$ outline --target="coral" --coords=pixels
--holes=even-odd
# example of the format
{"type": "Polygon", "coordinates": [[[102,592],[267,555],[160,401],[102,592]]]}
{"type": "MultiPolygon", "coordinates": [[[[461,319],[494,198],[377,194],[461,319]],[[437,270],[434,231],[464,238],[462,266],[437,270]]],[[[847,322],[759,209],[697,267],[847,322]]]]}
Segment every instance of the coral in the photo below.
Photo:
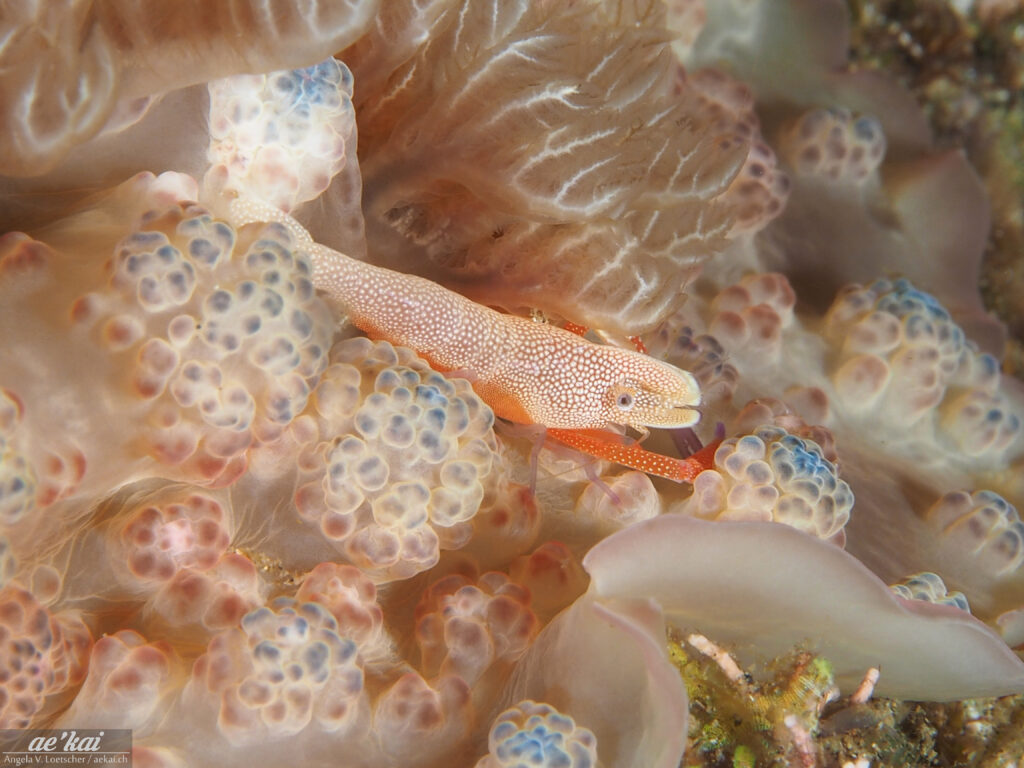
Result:
{"type": "Polygon", "coordinates": [[[302,518],[314,524],[353,563],[380,580],[408,577],[435,565],[441,550],[463,545],[473,530],[470,521],[480,506],[496,448],[492,431],[493,415],[464,381],[446,379],[404,349],[353,338],[334,347],[323,385],[314,396],[321,438],[299,459],[302,470],[295,503],[302,518]]]}
{"type": "Polygon", "coordinates": [[[355,124],[351,101],[352,77],[345,66],[331,58],[312,67],[241,78],[237,77],[210,82],[211,173],[227,176],[222,191],[227,193],[244,191],[270,203],[287,213],[299,204],[319,196],[344,165],[355,124]]]}
{"type": "Polygon", "coordinates": [[[839,478],[835,465],[825,458],[820,447],[813,440],[800,438],[779,427],[762,426],[749,435],[725,440],[715,452],[715,469],[704,472],[694,480],[694,493],[683,506],[684,513],[712,519],[758,520],[780,522],[824,539],[842,541],[844,528],[854,504],[854,497],[848,484],[839,478]]]}
{"type": "Polygon", "coordinates": [[[15,575],[17,568],[17,564],[13,554],[10,542],[5,538],[0,538],[0,589],[7,585],[15,575]]]}
{"type": "Polygon", "coordinates": [[[643,337],[651,353],[660,356],[683,369],[692,371],[701,388],[703,403],[717,404],[731,400],[736,387],[739,374],[719,340],[707,333],[699,333],[692,327],[686,324],[686,314],[681,311],[671,316],[650,334],[643,337]]]}
{"type": "Polygon", "coordinates": [[[36,493],[36,478],[31,466],[23,455],[12,445],[15,429],[21,415],[21,405],[12,394],[0,388],[0,517],[6,525],[11,525],[20,519],[34,506],[36,493]]]}
{"type": "Polygon", "coordinates": [[[886,0],[865,2],[849,2],[853,23],[850,49],[856,65],[894,77],[914,94],[935,134],[937,145],[962,147],[982,179],[992,209],[993,221],[979,283],[987,307],[1008,325],[1007,370],[1020,375],[1021,312],[1015,297],[1020,294],[1022,270],[1019,255],[1024,234],[1022,212],[1021,131],[1024,126],[1024,103],[1019,96],[1021,64],[1020,42],[1014,39],[1022,21],[1019,3],[986,0],[961,4],[934,2],[912,7],[886,0]]]}
{"type": "Polygon", "coordinates": [[[120,545],[123,549],[123,562],[132,581],[166,582],[172,579],[182,569],[209,570],[226,551],[231,538],[231,534],[225,510],[217,500],[208,494],[192,493],[183,499],[160,505],[151,502],[131,515],[119,532],[120,545]]]}
{"type": "Polygon", "coordinates": [[[575,512],[579,519],[579,528],[593,527],[598,539],[638,521],[655,517],[663,511],[663,504],[649,476],[642,472],[631,471],[605,478],[606,486],[602,487],[597,483],[590,483],[576,501],[575,512]]]}
{"type": "Polygon", "coordinates": [[[817,109],[803,115],[779,138],[780,148],[794,171],[806,176],[820,176],[834,182],[861,183],[876,171],[884,156],[886,147],[885,135],[877,120],[869,116],[853,116],[845,109],[817,109]]]}
{"type": "Polygon", "coordinates": [[[937,574],[930,572],[924,572],[909,576],[901,582],[890,586],[894,593],[903,598],[919,600],[937,604],[951,605],[970,613],[968,601],[962,592],[949,592],[941,578],[937,574]]]}
{"type": "Polygon", "coordinates": [[[813,765],[817,754],[809,738],[817,732],[820,718],[826,705],[838,697],[829,661],[805,652],[796,652],[785,658],[775,659],[764,669],[757,670],[758,683],[751,673],[742,670],[730,656],[699,634],[684,638],[669,638],[669,653],[685,682],[692,701],[693,718],[690,723],[691,749],[712,765],[732,758],[733,766],[747,759],[747,764],[788,765],[813,765]]]}
{"type": "Polygon", "coordinates": [[[752,234],[762,229],[783,210],[790,185],[789,179],[776,165],[775,152],[760,137],[760,124],[755,111],[753,94],[747,86],[716,69],[701,69],[686,77],[681,88],[692,87],[702,103],[701,111],[718,132],[738,134],[750,142],[746,160],[727,190],[724,197],[735,206],[735,221],[732,234],[752,234]]]}
{"type": "Polygon", "coordinates": [[[361,161],[368,232],[393,249],[392,262],[439,274],[465,286],[475,299],[512,308],[533,307],[594,327],[633,334],[652,326],[679,301],[679,287],[696,266],[727,241],[747,198],[729,191],[746,157],[749,141],[730,130],[709,129],[696,88],[674,93],[674,62],[665,44],[661,4],[556,7],[522,1],[494,6],[472,2],[436,2],[423,9],[403,2],[389,5],[383,22],[342,55],[360,84],[354,101],[361,126],[361,161]],[[481,114],[490,94],[501,92],[502,109],[481,114]]]}
{"type": "Polygon", "coordinates": [[[304,578],[296,594],[296,600],[303,602],[317,602],[327,608],[344,630],[345,636],[355,642],[363,659],[374,659],[386,654],[389,647],[389,641],[383,626],[383,613],[377,602],[376,586],[356,567],[322,562],[304,578]]]}
{"type": "Polygon", "coordinates": [[[469,687],[458,676],[444,676],[431,685],[415,672],[410,672],[401,677],[377,699],[373,714],[375,727],[382,733],[391,734],[382,746],[387,760],[401,765],[452,764],[444,761],[444,754],[465,737],[470,727],[472,712],[469,687]]]}
{"type": "Polygon", "coordinates": [[[114,131],[138,108],[136,101],[187,85],[250,70],[256,61],[288,67],[316,61],[351,42],[369,21],[377,3],[352,0],[327,7],[295,7],[283,2],[269,8],[257,2],[242,2],[207,15],[198,23],[195,6],[185,5],[168,10],[150,0],[121,0],[93,9],[66,2],[50,7],[20,7],[5,15],[0,56],[5,73],[4,92],[8,104],[21,103],[20,109],[4,109],[1,151],[5,173],[34,176],[58,164],[75,145],[96,134],[107,124],[114,131]]]}
{"type": "Polygon", "coordinates": [[[204,199],[219,201],[217,213],[226,213],[235,198],[261,201],[284,213],[294,213],[313,226],[332,230],[331,245],[355,257],[365,254],[365,231],[360,207],[362,182],[355,154],[356,124],[352,103],[352,75],[344,64],[332,58],[306,68],[226,78],[208,83],[210,136],[207,155],[211,164],[204,177],[204,199]]]}
{"type": "MultiPolygon", "coordinates": [[[[136,762],[156,767],[550,765],[661,768],[700,764],[993,764],[1018,753],[1024,638],[1024,387],[1000,368],[1003,331],[979,303],[976,272],[990,223],[981,185],[946,131],[935,141],[917,104],[882,75],[851,66],[843,0],[587,0],[398,0],[276,6],[235,1],[227,12],[110,0],[87,7],[15,8],[0,21],[1,166],[0,232],[0,720],[12,726],[134,729],[136,762]],[[635,371],[678,367],[688,388],[685,419],[626,418],[617,398],[583,406],[591,371],[559,351],[600,355],[613,392],[636,393],[635,371]],[[491,386],[500,372],[517,392],[559,391],[532,426],[491,386]],[[965,702],[943,706],[871,699],[878,695],[965,702]],[[667,475],[681,483],[615,466],[617,459],[667,475]],[[372,314],[356,296],[373,281],[372,314]],[[570,449],[596,446],[600,461],[570,449]]],[[[944,77],[941,56],[964,39],[962,23],[927,32],[898,18],[891,35],[936,87],[920,95],[939,118],[995,96],[989,80],[938,106],[945,82],[968,73],[965,57],[944,77]]],[[[975,3],[979,25],[1018,17],[975,3]]],[[[1019,230],[997,197],[1003,239],[1019,230]]],[[[929,0],[915,19],[948,18],[929,0]]],[[[1010,22],[992,53],[1006,56],[1010,22]]],[[[1012,88],[1004,114],[1020,113],[1012,88]]]]}
{"type": "Polygon", "coordinates": [[[195,664],[190,685],[198,699],[210,697],[217,706],[217,722],[221,733],[233,743],[281,739],[298,733],[314,723],[317,729],[342,735],[359,724],[362,710],[366,707],[362,669],[357,662],[357,644],[339,633],[339,624],[323,606],[283,598],[244,616],[240,626],[218,634],[195,664]]]}
{"type": "Polygon", "coordinates": [[[549,541],[536,548],[532,553],[519,557],[509,565],[509,572],[513,581],[528,589],[531,595],[531,607],[534,613],[545,622],[571,603],[585,591],[588,579],[577,557],[565,544],[555,541],[549,541]]]}
{"type": "Polygon", "coordinates": [[[756,345],[758,352],[757,359],[762,364],[777,359],[782,353],[782,332],[792,322],[795,295],[784,275],[774,274],[749,275],[720,292],[713,301],[710,309],[714,315],[709,328],[711,335],[729,349],[738,351],[749,345],[756,345]]]}
{"type": "Polygon", "coordinates": [[[443,674],[458,676],[472,686],[495,664],[508,665],[524,653],[536,635],[538,623],[529,608],[530,593],[501,573],[488,572],[472,583],[462,575],[451,575],[431,585],[424,593],[416,610],[416,638],[422,657],[421,669],[429,676],[443,674]]]}
{"type": "MultiPolygon", "coordinates": [[[[149,480],[128,486],[95,507],[95,536],[85,537],[58,559],[62,571],[54,576],[67,582],[53,593],[75,605],[95,606],[97,601],[114,601],[134,614],[133,627],[149,636],[180,642],[205,644],[213,633],[236,625],[243,615],[264,604],[268,587],[249,558],[228,548],[236,531],[229,497],[224,491],[208,491],[189,485],[149,480]]],[[[41,579],[33,571],[33,589],[39,595],[41,579]]]]}
{"type": "Polygon", "coordinates": [[[541,767],[590,768],[597,765],[596,739],[590,731],[576,726],[572,718],[565,716],[549,705],[526,700],[500,714],[492,724],[488,739],[489,755],[477,762],[476,768],[509,768],[528,765],[541,767]]]}
{"type": "Polygon", "coordinates": [[[934,535],[927,553],[929,558],[922,561],[942,574],[942,580],[964,593],[974,612],[984,617],[992,617],[1004,611],[1018,608],[1024,591],[1024,526],[1015,507],[998,494],[987,490],[972,491],[951,491],[935,501],[925,512],[924,517],[934,535]]]}
{"type": "Polygon", "coordinates": [[[818,446],[824,459],[838,466],[838,456],[833,432],[820,423],[830,418],[829,400],[824,391],[816,387],[790,388],[785,393],[785,400],[773,398],[757,398],[747,403],[733,419],[734,430],[739,433],[751,434],[761,425],[769,425],[782,428],[793,435],[810,440],[818,446]]]}
{"type": "Polygon", "coordinates": [[[686,67],[717,66],[748,85],[755,96],[768,138],[784,132],[803,114],[819,110],[843,110],[857,117],[877,120],[887,148],[883,171],[857,184],[835,183],[820,177],[795,176],[785,211],[763,232],[759,248],[765,270],[786,272],[802,300],[820,312],[843,284],[869,282],[884,274],[900,273],[956,311],[960,323],[986,352],[999,350],[1004,333],[984,310],[977,292],[979,265],[990,222],[982,187],[962,153],[937,149],[917,102],[886,77],[845,65],[850,51],[848,12],[843,1],[821,3],[816,12],[792,3],[779,11],[764,3],[726,3],[708,10],[707,22],[697,42],[682,55],[686,67]],[[955,218],[935,215],[939,210],[957,210],[955,218]]]}
{"type": "MultiPolygon", "coordinates": [[[[997,766],[1012,761],[1015,750],[1019,751],[1020,737],[1010,723],[1021,711],[1020,696],[984,701],[973,700],[943,704],[875,699],[862,706],[848,707],[825,714],[817,740],[823,752],[823,765],[853,765],[855,756],[867,756],[871,765],[902,765],[920,768],[931,765],[997,766]]],[[[863,757],[857,764],[858,768],[865,765],[863,757]]]]}
{"type": "Polygon", "coordinates": [[[678,766],[685,742],[687,709],[686,692],[666,653],[666,628],[661,614],[649,600],[629,599],[602,601],[589,592],[548,623],[517,666],[504,694],[514,701],[545,702],[562,713],[572,712],[573,722],[595,734],[601,762],[629,768],[678,766]]]}
{"type": "Polygon", "coordinates": [[[95,494],[141,476],[173,477],[208,485],[228,484],[245,470],[249,446],[275,440],[303,407],[325,364],[333,322],[313,292],[305,256],[291,251],[287,235],[275,227],[253,228],[240,236],[186,199],[195,193],[194,181],[167,173],[158,179],[148,174],[126,182],[92,209],[56,225],[49,233],[54,246],[38,270],[40,283],[6,285],[11,297],[0,320],[6,330],[14,322],[23,334],[46,333],[55,312],[64,320],[54,343],[17,353],[5,347],[1,362],[7,403],[13,395],[20,405],[14,445],[27,460],[30,468],[18,471],[24,488],[34,473],[38,507],[75,494],[95,494]],[[81,258],[80,227],[98,217],[110,223],[98,237],[95,258],[81,258]],[[42,387],[33,373],[43,366],[53,371],[50,387],[42,387]],[[73,281],[56,279],[69,270],[79,277],[73,281]],[[92,397],[99,387],[108,397],[92,397]]]}
{"type": "Polygon", "coordinates": [[[223,556],[208,570],[183,569],[176,572],[147,602],[146,607],[164,631],[181,630],[194,633],[197,628],[206,632],[213,632],[237,625],[243,616],[263,603],[265,589],[252,562],[242,554],[230,553],[223,556]]]}
{"type": "Polygon", "coordinates": [[[1024,562],[1024,526],[1015,507],[997,494],[989,491],[977,491],[971,494],[956,492],[947,494],[934,504],[928,512],[928,520],[950,538],[947,546],[958,551],[972,554],[990,561],[989,568],[995,576],[1014,571],[1024,562]]]}
{"type": "Polygon", "coordinates": [[[1006,452],[1021,434],[1021,416],[1001,393],[975,388],[966,391],[942,404],[939,428],[942,436],[952,449],[972,459],[988,457],[1006,452]]]}
{"type": "Polygon", "coordinates": [[[757,637],[757,654],[736,648],[740,662],[783,655],[797,645],[831,662],[838,687],[851,693],[871,666],[886,669],[876,689],[884,695],[935,701],[1018,692],[1024,683],[1024,665],[988,627],[956,607],[898,598],[882,581],[844,550],[781,524],[754,522],[725,525],[678,514],[667,514],[632,526],[603,540],[588,552],[583,563],[591,577],[590,593],[598,599],[611,601],[640,595],[657,600],[674,627],[696,627],[720,643],[746,642],[742,638],[757,637]],[[753,589],[750,585],[769,578],[773,590],[753,589]]]}
{"type": "Polygon", "coordinates": [[[936,298],[915,288],[908,280],[879,280],[866,287],[852,286],[842,291],[825,317],[825,335],[837,348],[833,366],[833,381],[838,396],[847,410],[860,414],[871,413],[873,420],[889,429],[905,429],[934,420],[938,406],[937,428],[953,450],[970,459],[991,458],[1005,452],[1021,432],[1021,419],[1000,389],[999,365],[993,357],[980,353],[936,298]]]}
{"type": "Polygon", "coordinates": [[[0,466],[0,511],[5,525],[12,525],[20,521],[34,508],[45,506],[73,493],[82,479],[86,463],[81,451],[69,445],[53,445],[34,456],[25,454],[31,439],[27,429],[18,429],[24,415],[24,403],[13,391],[0,388],[0,456],[4,460],[0,466]]]}
{"type": "Polygon", "coordinates": [[[24,728],[29,726],[44,707],[48,697],[59,694],[80,681],[85,673],[92,638],[88,629],[78,616],[71,614],[53,614],[30,593],[13,582],[0,590],[0,679],[4,683],[0,698],[0,722],[6,728],[24,728]]]}
{"type": "Polygon", "coordinates": [[[504,563],[510,558],[528,551],[536,541],[542,520],[534,493],[529,487],[497,477],[487,490],[480,509],[473,519],[473,534],[464,551],[472,554],[482,567],[490,567],[492,563],[504,563]]]}
{"type": "Polygon", "coordinates": [[[883,408],[885,421],[902,426],[911,425],[927,414],[942,400],[946,386],[960,368],[963,358],[969,353],[963,333],[946,311],[932,296],[916,290],[909,282],[881,280],[866,287],[852,286],[838,296],[826,318],[826,336],[840,348],[834,375],[836,390],[848,408],[870,409],[883,408]]]}
{"type": "Polygon", "coordinates": [[[145,638],[132,630],[123,630],[100,638],[93,647],[88,666],[88,674],[72,706],[63,716],[63,723],[78,728],[128,728],[140,732],[152,719],[160,704],[180,683],[175,674],[177,664],[172,650],[163,643],[147,644],[145,638]]]}

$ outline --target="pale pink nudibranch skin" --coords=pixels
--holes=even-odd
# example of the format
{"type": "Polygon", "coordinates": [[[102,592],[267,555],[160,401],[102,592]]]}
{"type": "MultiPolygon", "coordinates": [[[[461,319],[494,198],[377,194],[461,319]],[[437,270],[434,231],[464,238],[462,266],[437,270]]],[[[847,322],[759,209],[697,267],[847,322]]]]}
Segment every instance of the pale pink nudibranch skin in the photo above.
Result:
{"type": "Polygon", "coordinates": [[[352,323],[370,336],[413,349],[439,371],[457,371],[471,381],[474,389],[498,416],[514,422],[563,429],[602,429],[614,424],[638,428],[691,426],[698,421],[699,387],[692,374],[638,352],[595,343],[553,325],[495,311],[428,280],[359,261],[313,242],[308,233],[288,215],[254,206],[249,200],[232,204],[232,219],[238,224],[261,220],[280,221],[297,241],[311,253],[314,284],[346,313],[352,323]]]}

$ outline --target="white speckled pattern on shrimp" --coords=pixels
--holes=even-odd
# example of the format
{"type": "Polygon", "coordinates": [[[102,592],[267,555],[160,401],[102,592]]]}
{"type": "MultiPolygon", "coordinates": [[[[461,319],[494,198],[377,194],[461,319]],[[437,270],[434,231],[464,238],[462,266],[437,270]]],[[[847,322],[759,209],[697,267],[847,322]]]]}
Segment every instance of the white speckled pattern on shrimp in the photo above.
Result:
{"type": "Polygon", "coordinates": [[[463,372],[471,380],[476,391],[500,417],[519,423],[533,423],[563,429],[603,428],[615,423],[634,427],[685,427],[696,423],[700,415],[691,407],[700,404],[700,389],[692,374],[637,352],[594,343],[563,329],[489,309],[427,280],[367,264],[314,243],[307,232],[288,215],[257,201],[241,199],[231,204],[231,217],[237,225],[250,221],[281,221],[293,237],[310,249],[314,270],[314,284],[343,306],[352,323],[372,336],[414,349],[438,370],[463,372]]]}

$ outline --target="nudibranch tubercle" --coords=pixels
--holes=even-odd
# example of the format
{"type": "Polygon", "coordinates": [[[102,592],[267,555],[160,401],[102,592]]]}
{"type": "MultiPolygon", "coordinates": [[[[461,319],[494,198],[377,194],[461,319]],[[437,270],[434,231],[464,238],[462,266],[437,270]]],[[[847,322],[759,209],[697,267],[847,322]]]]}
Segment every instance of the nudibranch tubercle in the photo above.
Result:
{"type": "Polygon", "coordinates": [[[292,217],[262,201],[239,197],[230,203],[230,218],[236,227],[255,222],[276,222],[284,226],[299,246],[309,250],[313,264],[313,283],[342,307],[352,323],[373,338],[412,348],[436,369],[466,376],[479,396],[493,409],[496,415],[514,422],[563,429],[603,429],[615,424],[643,430],[648,427],[675,428],[691,426],[699,420],[700,388],[693,376],[682,369],[634,351],[594,343],[566,330],[490,309],[430,281],[361,262],[314,242],[308,232],[292,217]]]}

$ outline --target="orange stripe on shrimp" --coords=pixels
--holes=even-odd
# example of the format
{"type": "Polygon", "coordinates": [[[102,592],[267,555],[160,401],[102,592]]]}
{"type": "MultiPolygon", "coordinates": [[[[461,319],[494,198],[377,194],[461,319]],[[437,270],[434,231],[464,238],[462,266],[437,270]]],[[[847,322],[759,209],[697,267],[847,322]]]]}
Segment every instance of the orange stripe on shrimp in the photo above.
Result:
{"type": "MultiPolygon", "coordinates": [[[[497,416],[519,424],[537,424],[557,431],[557,439],[592,455],[629,465],[643,455],[658,456],[635,446],[633,451],[612,437],[583,433],[572,444],[566,431],[604,430],[616,424],[645,431],[647,427],[674,428],[693,426],[699,419],[700,389],[691,373],[635,351],[592,342],[561,328],[492,310],[428,280],[364,263],[315,243],[298,222],[269,204],[240,198],[231,203],[231,220],[239,225],[256,221],[279,221],[313,257],[313,283],[344,309],[352,323],[372,337],[413,349],[437,370],[463,375],[497,416]]],[[[651,459],[651,469],[638,468],[660,475],[651,459]]],[[[680,479],[690,479],[685,472],[676,472],[680,479]]]]}

